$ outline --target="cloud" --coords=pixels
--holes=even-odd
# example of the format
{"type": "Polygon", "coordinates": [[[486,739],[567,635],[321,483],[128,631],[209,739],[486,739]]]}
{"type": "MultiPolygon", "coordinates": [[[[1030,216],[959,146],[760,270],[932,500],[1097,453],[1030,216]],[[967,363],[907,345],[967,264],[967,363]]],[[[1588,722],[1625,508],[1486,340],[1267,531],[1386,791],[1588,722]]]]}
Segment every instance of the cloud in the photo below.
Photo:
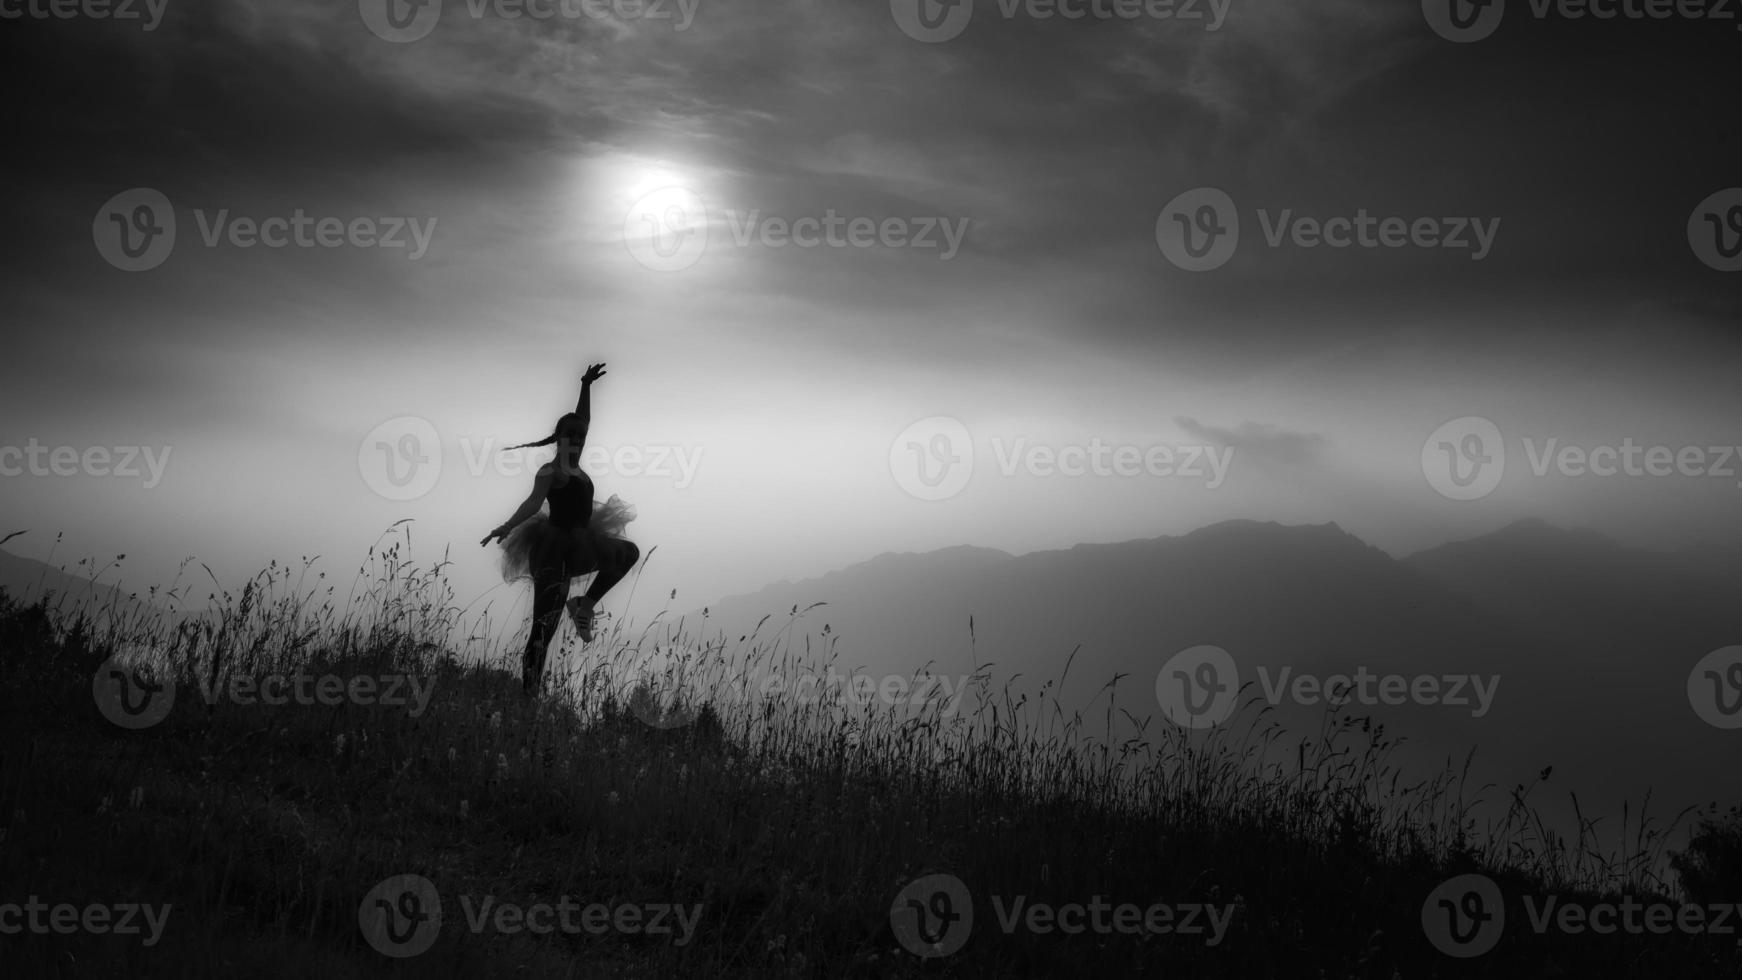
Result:
{"type": "Polygon", "coordinates": [[[1247,421],[1232,429],[1207,425],[1187,415],[1174,418],[1175,423],[1194,437],[1252,455],[1294,465],[1310,465],[1316,461],[1328,440],[1321,434],[1288,431],[1274,425],[1247,421]]]}

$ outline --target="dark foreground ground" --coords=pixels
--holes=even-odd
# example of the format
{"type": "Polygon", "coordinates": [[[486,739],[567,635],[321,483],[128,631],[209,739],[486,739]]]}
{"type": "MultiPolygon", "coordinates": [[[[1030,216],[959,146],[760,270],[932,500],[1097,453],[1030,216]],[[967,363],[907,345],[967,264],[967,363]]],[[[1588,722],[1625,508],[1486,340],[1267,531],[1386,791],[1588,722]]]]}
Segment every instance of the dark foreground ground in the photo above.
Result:
{"type": "MultiPolygon", "coordinates": [[[[110,646],[0,599],[0,710],[6,733],[0,777],[0,972],[7,976],[348,976],[804,977],[1009,976],[1332,977],[1742,977],[1735,920],[1728,935],[1572,932],[1565,912],[1539,932],[1531,916],[1551,894],[1562,906],[1624,901],[1556,881],[1577,857],[1534,852],[1521,841],[1479,850],[1383,804],[1377,770],[1243,778],[1214,755],[1185,760],[1136,790],[1112,791],[1106,775],[1130,748],[1078,753],[986,734],[983,752],[918,752],[937,732],[921,727],[830,729],[775,706],[674,720],[609,703],[524,702],[516,679],[382,643],[311,645],[297,669],[313,676],[416,674],[429,694],[425,705],[206,702],[197,685],[213,666],[190,657],[175,677],[176,702],[162,722],[129,730],[99,708],[110,646]],[[1489,952],[1462,958],[1435,946],[1430,919],[1461,910],[1465,940],[1495,907],[1451,879],[1469,873],[1493,883],[1505,920],[1489,952]],[[132,905],[157,909],[130,913],[136,933],[114,934],[132,905]]],[[[1703,893],[1659,902],[1739,900],[1735,816],[1710,826],[1689,871],[1703,893]]],[[[219,676],[260,676],[267,665],[234,653],[219,676]]]]}

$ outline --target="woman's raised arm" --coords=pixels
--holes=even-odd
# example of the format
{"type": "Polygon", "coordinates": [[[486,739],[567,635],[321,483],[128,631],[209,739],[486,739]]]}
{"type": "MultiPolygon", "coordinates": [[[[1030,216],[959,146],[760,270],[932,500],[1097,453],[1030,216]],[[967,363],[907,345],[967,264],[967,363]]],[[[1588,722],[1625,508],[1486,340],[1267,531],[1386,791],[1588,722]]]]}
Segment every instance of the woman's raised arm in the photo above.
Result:
{"type": "Polygon", "coordinates": [[[582,379],[582,385],[575,411],[580,429],[580,443],[584,446],[587,433],[590,428],[590,389],[592,384],[606,374],[604,363],[589,365],[582,379]]]}

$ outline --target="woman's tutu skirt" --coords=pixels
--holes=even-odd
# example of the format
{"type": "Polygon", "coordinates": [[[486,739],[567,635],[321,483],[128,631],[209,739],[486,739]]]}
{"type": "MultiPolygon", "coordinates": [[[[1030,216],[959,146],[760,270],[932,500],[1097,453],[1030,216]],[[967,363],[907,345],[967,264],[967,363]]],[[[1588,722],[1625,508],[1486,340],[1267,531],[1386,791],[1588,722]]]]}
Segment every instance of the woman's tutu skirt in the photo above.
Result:
{"type": "MultiPolygon", "coordinates": [[[[501,568],[504,580],[510,582],[533,579],[535,569],[552,567],[574,550],[576,536],[589,536],[595,539],[622,539],[627,525],[636,517],[634,508],[613,494],[607,502],[595,501],[589,526],[569,531],[552,524],[547,513],[542,512],[518,526],[502,542],[501,568]]],[[[596,569],[571,570],[571,577],[588,574],[596,569]]],[[[588,552],[597,553],[599,549],[593,546],[588,552]]]]}

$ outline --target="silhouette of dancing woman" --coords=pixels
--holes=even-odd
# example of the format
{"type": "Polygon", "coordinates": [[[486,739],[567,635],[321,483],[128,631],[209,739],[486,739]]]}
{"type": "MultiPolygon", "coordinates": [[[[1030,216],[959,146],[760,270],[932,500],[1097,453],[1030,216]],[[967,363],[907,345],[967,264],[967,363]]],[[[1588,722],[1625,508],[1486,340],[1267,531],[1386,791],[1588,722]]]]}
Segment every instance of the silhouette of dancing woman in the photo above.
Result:
{"type": "Polygon", "coordinates": [[[523,681],[526,694],[533,695],[542,690],[545,660],[565,604],[584,642],[594,639],[595,610],[600,599],[632,569],[641,555],[636,545],[622,537],[622,531],[635,516],[634,509],[615,495],[602,504],[593,499],[594,483],[581,467],[581,457],[590,424],[590,388],[605,372],[603,363],[586,369],[576,410],[559,418],[553,434],[539,441],[509,448],[522,449],[557,444],[557,456],[539,469],[532,492],[509,520],[482,540],[482,546],[501,539],[503,576],[506,581],[530,580],[533,585],[533,621],[524,654],[523,681]],[[570,579],[598,572],[585,595],[568,598],[570,579]],[[548,514],[540,511],[548,503],[548,514]]]}

